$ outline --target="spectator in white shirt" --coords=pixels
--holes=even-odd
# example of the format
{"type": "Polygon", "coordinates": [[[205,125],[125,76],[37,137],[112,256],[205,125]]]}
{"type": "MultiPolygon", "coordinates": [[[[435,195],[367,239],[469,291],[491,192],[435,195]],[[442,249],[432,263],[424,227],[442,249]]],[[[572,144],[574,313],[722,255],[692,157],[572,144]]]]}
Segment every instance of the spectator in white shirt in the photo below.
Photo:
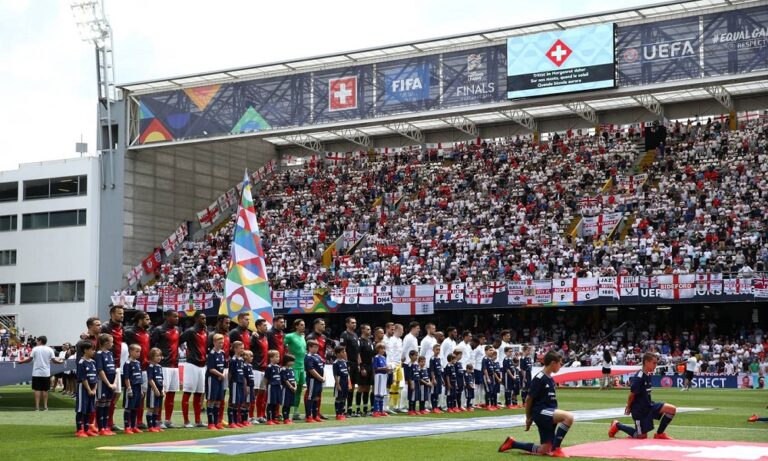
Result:
{"type": "Polygon", "coordinates": [[[34,391],[35,407],[35,411],[40,411],[40,400],[43,399],[43,411],[48,411],[48,393],[51,383],[51,374],[50,363],[62,364],[65,361],[56,357],[56,353],[51,347],[47,346],[47,336],[40,336],[36,339],[37,345],[32,350],[30,356],[19,361],[20,364],[29,362],[33,362],[32,379],[32,387],[34,391]]]}

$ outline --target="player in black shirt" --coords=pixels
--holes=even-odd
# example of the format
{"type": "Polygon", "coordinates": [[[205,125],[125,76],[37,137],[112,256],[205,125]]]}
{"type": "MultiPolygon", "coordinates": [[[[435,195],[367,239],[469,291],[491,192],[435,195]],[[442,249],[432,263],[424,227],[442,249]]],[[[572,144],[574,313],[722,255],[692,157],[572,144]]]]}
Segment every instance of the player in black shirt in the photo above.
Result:
{"type": "Polygon", "coordinates": [[[359,367],[360,363],[359,350],[359,338],[355,331],[357,326],[356,318],[352,317],[348,317],[345,322],[346,330],[340,335],[340,345],[345,348],[347,355],[347,361],[352,385],[347,395],[346,412],[346,416],[352,416],[352,406],[354,387],[358,384],[359,378],[359,367]]]}
{"type": "Polygon", "coordinates": [[[518,442],[509,436],[499,448],[498,452],[504,452],[513,448],[537,454],[549,454],[554,457],[567,457],[560,448],[563,439],[573,424],[574,417],[572,413],[557,408],[556,389],[556,384],[551,375],[558,372],[562,365],[562,357],[557,351],[548,351],[544,358],[544,369],[537,373],[530,382],[529,393],[525,402],[526,412],[526,432],[530,429],[531,424],[535,422],[540,436],[540,444],[518,442]]]}
{"type": "Polygon", "coordinates": [[[180,337],[179,344],[186,344],[186,364],[184,372],[183,386],[182,409],[185,427],[189,428],[193,427],[189,419],[189,397],[194,394],[193,404],[196,427],[205,427],[201,420],[202,398],[205,391],[206,373],[208,332],[206,326],[206,315],[201,311],[196,311],[194,315],[194,325],[183,332],[180,337]]]}
{"type": "Polygon", "coordinates": [[[375,353],[374,348],[374,344],[371,335],[371,327],[364,323],[361,327],[361,334],[359,340],[359,376],[358,391],[355,398],[356,408],[356,413],[362,416],[371,416],[368,410],[368,403],[369,399],[373,401],[371,390],[373,383],[374,375],[372,366],[375,353]],[[360,411],[360,405],[362,399],[363,407],[362,414],[360,411]]]}
{"type": "Polygon", "coordinates": [[[651,376],[655,370],[658,360],[654,353],[645,353],[643,357],[643,369],[636,374],[632,381],[625,414],[631,414],[635,427],[622,424],[617,420],[613,421],[609,430],[609,437],[613,438],[619,430],[626,433],[632,438],[645,439],[650,431],[654,428],[653,419],[660,420],[658,430],[654,435],[654,439],[672,439],[664,432],[676,413],[676,407],[663,402],[654,402],[651,397],[651,376]]]}

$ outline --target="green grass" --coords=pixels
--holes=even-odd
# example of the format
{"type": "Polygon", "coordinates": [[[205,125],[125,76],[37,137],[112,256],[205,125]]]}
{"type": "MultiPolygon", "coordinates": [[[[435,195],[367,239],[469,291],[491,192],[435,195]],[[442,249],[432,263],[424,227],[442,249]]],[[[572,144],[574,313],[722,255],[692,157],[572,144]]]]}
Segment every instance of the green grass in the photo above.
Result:
{"type": "MultiPolygon", "coordinates": [[[[74,400],[53,395],[49,404],[51,411],[38,413],[30,410],[33,406],[32,394],[28,387],[0,387],[0,460],[69,460],[73,459],[180,460],[211,459],[212,455],[97,451],[96,447],[206,438],[212,435],[206,431],[197,429],[169,430],[163,433],[81,439],[74,438],[74,400]]],[[[508,434],[523,440],[537,441],[538,435],[534,426],[528,434],[521,428],[484,430],[414,438],[395,439],[257,454],[257,459],[270,460],[301,459],[330,459],[334,461],[353,460],[409,460],[419,458],[461,460],[494,459],[533,459],[518,453],[497,454],[497,448],[508,434]]],[[[745,419],[753,413],[767,414],[768,392],[739,390],[698,390],[684,392],[668,389],[654,389],[654,399],[683,407],[705,407],[713,410],[677,415],[667,432],[674,438],[687,439],[768,442],[768,424],[748,424],[745,419]]],[[[624,407],[627,390],[558,389],[559,408],[572,410],[617,407],[624,407]]],[[[368,424],[387,424],[439,418],[462,418],[503,415],[522,412],[506,410],[492,413],[479,412],[417,417],[396,416],[385,419],[360,418],[341,423],[328,421],[322,427],[368,424]]],[[[576,423],[565,440],[564,446],[607,440],[608,420],[576,423]]],[[[226,431],[219,435],[231,435],[241,432],[281,431],[314,428],[300,423],[290,426],[258,426],[246,429],[226,431]]],[[[332,414],[332,398],[326,393],[323,402],[324,414],[332,414]]],[[[179,403],[177,402],[174,422],[180,422],[179,403]]]]}

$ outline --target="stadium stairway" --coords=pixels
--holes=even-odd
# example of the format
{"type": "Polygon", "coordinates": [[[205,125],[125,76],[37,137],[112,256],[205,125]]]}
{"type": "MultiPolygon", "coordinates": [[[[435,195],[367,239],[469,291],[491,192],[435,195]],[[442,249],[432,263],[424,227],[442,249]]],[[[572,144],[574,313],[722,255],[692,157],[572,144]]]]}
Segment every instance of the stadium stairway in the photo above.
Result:
{"type": "Polygon", "coordinates": [[[621,228],[615,237],[614,240],[624,241],[632,230],[632,226],[636,218],[636,213],[631,213],[623,222],[621,225],[621,228]]]}
{"type": "Polygon", "coordinates": [[[648,167],[654,163],[656,155],[656,150],[647,150],[643,156],[641,156],[635,165],[634,168],[635,173],[641,173],[645,171],[648,167]]]}

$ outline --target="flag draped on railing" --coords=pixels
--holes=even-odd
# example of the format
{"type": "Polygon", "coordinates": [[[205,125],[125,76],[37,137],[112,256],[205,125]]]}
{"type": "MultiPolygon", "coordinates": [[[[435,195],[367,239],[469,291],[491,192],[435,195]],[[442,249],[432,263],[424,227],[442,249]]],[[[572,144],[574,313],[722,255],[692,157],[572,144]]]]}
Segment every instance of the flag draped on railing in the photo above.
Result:
{"type": "Polygon", "coordinates": [[[271,326],[273,319],[273,313],[271,291],[268,281],[264,256],[256,214],[251,192],[250,180],[246,170],[243,184],[241,202],[237,212],[237,216],[231,248],[229,267],[225,287],[225,302],[220,305],[220,313],[225,314],[234,319],[240,313],[244,311],[251,311],[251,328],[255,328],[254,323],[257,318],[264,318],[271,326]]]}

